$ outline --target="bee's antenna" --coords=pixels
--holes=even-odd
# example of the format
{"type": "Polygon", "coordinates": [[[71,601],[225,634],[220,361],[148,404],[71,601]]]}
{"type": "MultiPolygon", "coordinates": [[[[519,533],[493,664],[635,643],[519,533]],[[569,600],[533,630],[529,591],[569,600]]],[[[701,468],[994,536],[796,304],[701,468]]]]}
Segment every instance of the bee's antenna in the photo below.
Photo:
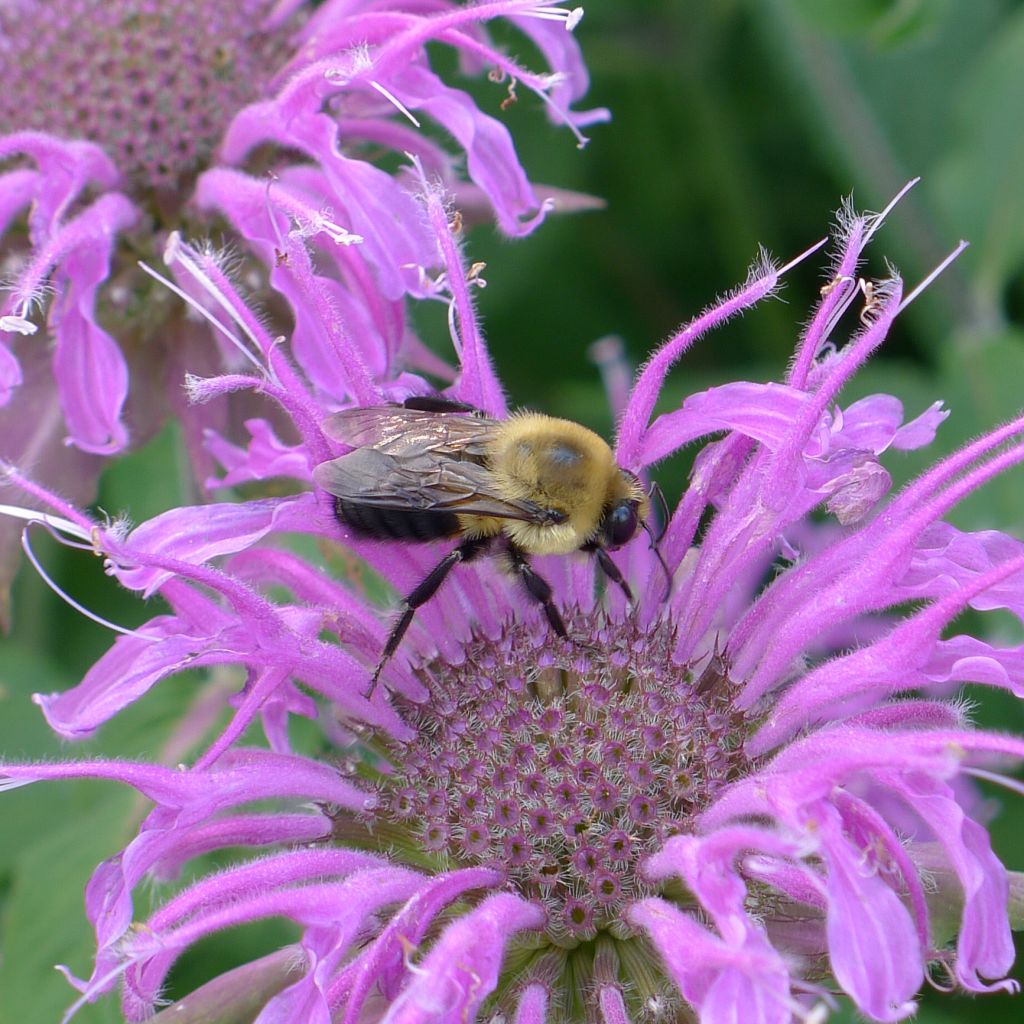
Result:
{"type": "Polygon", "coordinates": [[[656,498],[661,510],[661,527],[656,537],[652,537],[654,547],[659,544],[667,528],[670,516],[669,510],[665,496],[660,486],[656,481],[652,481],[648,490],[648,497],[652,499],[656,498]]]}
{"type": "MultiPolygon", "coordinates": [[[[666,589],[662,599],[662,603],[666,602],[672,590],[672,577],[667,565],[658,547],[658,543],[663,535],[664,529],[656,536],[650,526],[645,521],[641,526],[651,539],[650,550],[653,550],[666,577],[666,589]]],[[[657,492],[660,493],[660,487],[657,492]]]]}

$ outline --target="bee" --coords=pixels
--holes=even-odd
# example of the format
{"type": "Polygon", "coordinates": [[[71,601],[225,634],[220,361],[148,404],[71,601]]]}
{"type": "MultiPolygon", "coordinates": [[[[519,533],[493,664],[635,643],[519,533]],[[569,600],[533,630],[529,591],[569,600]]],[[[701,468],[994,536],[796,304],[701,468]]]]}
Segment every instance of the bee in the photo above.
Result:
{"type": "Polygon", "coordinates": [[[438,396],[409,397],[403,404],[345,410],[328,418],[323,425],[328,435],[355,450],[314,468],[314,481],[333,497],[336,517],[355,534],[376,539],[422,543],[456,537],[461,540],[406,597],[372,677],[371,693],[386,663],[396,651],[417,610],[434,595],[454,567],[494,551],[542,609],[551,628],[560,638],[568,637],[564,621],[552,598],[551,585],[530,565],[530,556],[583,552],[594,556],[606,576],[632,601],[632,590],[607,552],[623,547],[643,528],[655,540],[649,526],[650,502],[636,475],[618,466],[606,441],[578,423],[525,411],[499,421],[467,405],[438,396]]]}

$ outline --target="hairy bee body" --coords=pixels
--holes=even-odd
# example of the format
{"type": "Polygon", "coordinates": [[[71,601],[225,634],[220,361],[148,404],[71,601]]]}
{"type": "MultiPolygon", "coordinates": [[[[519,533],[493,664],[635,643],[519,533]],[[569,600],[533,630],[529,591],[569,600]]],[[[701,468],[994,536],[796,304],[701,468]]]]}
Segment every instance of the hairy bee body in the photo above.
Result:
{"type": "Polygon", "coordinates": [[[541,605],[553,630],[563,637],[567,634],[560,614],[552,602],[550,586],[529,566],[528,555],[564,555],[579,551],[595,554],[603,571],[631,597],[628,586],[607,553],[630,541],[646,522],[650,505],[635,476],[618,466],[606,441],[578,423],[526,411],[498,421],[445,398],[409,398],[404,405],[351,409],[332,416],[323,426],[332,437],[353,447],[352,452],[316,467],[313,479],[334,497],[336,517],[355,534],[378,539],[419,543],[457,536],[462,540],[406,599],[404,612],[389,637],[373,680],[396,648],[416,609],[434,594],[452,567],[495,547],[504,554],[507,566],[541,605]]]}

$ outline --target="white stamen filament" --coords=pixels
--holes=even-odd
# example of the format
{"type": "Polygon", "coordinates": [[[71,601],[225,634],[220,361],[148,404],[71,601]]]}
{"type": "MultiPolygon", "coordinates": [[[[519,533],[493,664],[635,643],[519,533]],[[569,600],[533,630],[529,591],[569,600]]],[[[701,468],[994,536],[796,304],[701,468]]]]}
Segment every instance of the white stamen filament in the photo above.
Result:
{"type": "Polygon", "coordinates": [[[864,293],[864,280],[850,277],[844,275],[841,280],[842,284],[850,284],[854,285],[835,308],[829,320],[822,328],[821,341],[824,342],[831,338],[833,332],[840,321],[860,295],[864,293]]]}
{"type": "Polygon", "coordinates": [[[86,550],[93,551],[94,547],[90,533],[83,530],[81,526],[64,518],[36,510],[4,504],[0,504],[0,514],[7,515],[24,520],[30,523],[39,523],[77,538],[85,543],[78,544],[63,538],[58,538],[66,545],[86,550]]]}
{"type": "Polygon", "coordinates": [[[920,177],[915,177],[908,182],[891,200],[883,210],[869,219],[863,240],[862,245],[866,246],[876,232],[883,224],[890,213],[908,192],[920,181],[920,177]]]}
{"type": "Polygon", "coordinates": [[[421,128],[421,123],[405,105],[392,93],[382,85],[376,81],[370,80],[368,84],[385,98],[417,128],[421,128]]]}
{"type": "MultiPolygon", "coordinates": [[[[160,637],[145,634],[118,625],[91,611],[62,589],[43,567],[31,547],[29,540],[29,532],[32,525],[42,525],[49,530],[49,525],[40,516],[30,521],[22,533],[21,543],[28,559],[42,580],[68,605],[88,619],[121,635],[130,636],[153,642],[158,641],[160,637]]],[[[64,539],[55,534],[51,533],[60,543],[66,543],[64,539]]],[[[71,543],[67,546],[79,547],[83,546],[71,543]]],[[[90,544],[88,550],[94,550],[90,544]]],[[[47,517],[54,519],[58,517],[47,517]]]]}
{"type": "Polygon", "coordinates": [[[902,300],[897,312],[902,312],[923,291],[954,261],[958,258],[970,244],[962,239],[953,251],[942,261],[907,295],[902,300]]]}
{"type": "Polygon", "coordinates": [[[975,767],[962,767],[961,771],[966,774],[985,780],[1008,789],[1020,795],[1024,796],[1024,782],[1007,777],[998,773],[975,767]]]}
{"type": "MultiPolygon", "coordinates": [[[[259,354],[263,354],[257,338],[241,318],[233,305],[194,259],[190,255],[191,247],[182,242],[179,232],[172,232],[165,247],[164,254],[165,263],[170,267],[175,261],[195,279],[203,289],[228,315],[231,321],[237,326],[259,354]]],[[[232,341],[257,367],[263,368],[259,359],[253,356],[240,339],[236,338],[232,341]]]]}
{"type": "Polygon", "coordinates": [[[777,275],[781,277],[821,248],[829,241],[828,237],[826,236],[802,252],[778,270],[777,275]]]}
{"type": "Polygon", "coordinates": [[[331,220],[325,214],[316,216],[312,225],[316,232],[321,232],[328,235],[335,244],[346,246],[364,243],[364,237],[358,234],[349,231],[331,220]]]}
{"type": "MultiPolygon", "coordinates": [[[[225,325],[211,312],[175,283],[142,261],[138,261],[139,268],[162,284],[178,296],[205,319],[228,340],[250,362],[262,372],[266,372],[264,366],[252,353],[242,340],[225,325]]],[[[209,280],[196,269],[195,275],[204,284],[209,280]]],[[[210,282],[209,293],[217,298],[217,291],[210,282]]],[[[185,262],[179,258],[181,264],[191,271],[185,262]]],[[[164,257],[168,263],[172,262],[172,257],[164,257]]],[[[231,314],[233,320],[238,320],[231,314]]]]}
{"type": "Polygon", "coordinates": [[[522,16],[528,16],[542,20],[563,21],[567,31],[573,31],[579,24],[584,14],[584,8],[576,7],[569,10],[556,6],[539,6],[522,12],[522,16]]]}

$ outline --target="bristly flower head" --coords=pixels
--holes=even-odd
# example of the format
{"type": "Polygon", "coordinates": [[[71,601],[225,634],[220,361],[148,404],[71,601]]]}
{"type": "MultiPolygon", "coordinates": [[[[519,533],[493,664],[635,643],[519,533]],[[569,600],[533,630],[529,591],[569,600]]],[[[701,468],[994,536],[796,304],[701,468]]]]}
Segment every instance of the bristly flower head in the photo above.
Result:
{"type": "Polygon", "coordinates": [[[256,305],[272,299],[267,266],[252,259],[248,244],[263,240],[273,192],[293,225],[300,225],[320,274],[334,279],[335,330],[361,336],[368,326],[381,333],[379,356],[410,360],[415,343],[395,305],[405,294],[419,295],[432,270],[433,242],[408,191],[410,178],[380,169],[381,158],[412,153],[457,196],[467,217],[493,216],[505,234],[524,235],[552,208],[551,192],[538,194],[521,167],[498,107],[517,95],[536,94],[550,116],[582,141],[581,128],[606,116],[606,111],[572,111],[589,82],[570,32],[579,12],[523,0],[497,0],[480,4],[274,0],[68,0],[17,0],[0,5],[0,47],[6,71],[0,113],[0,457],[31,466],[36,477],[68,488],[80,502],[91,501],[99,460],[149,438],[169,415],[183,416],[200,480],[208,474],[200,439],[215,413],[188,413],[181,393],[184,372],[214,372],[232,364],[231,354],[212,352],[180,302],[137,265],[157,261],[171,230],[228,239],[220,260],[248,287],[256,305]],[[433,43],[457,53],[463,75],[488,75],[498,95],[493,115],[432,69],[433,43]],[[488,30],[502,20],[527,39],[548,69],[532,72],[507,56],[488,30]],[[371,303],[358,297],[368,286],[376,295],[371,303]]]}
{"type": "MultiPolygon", "coordinates": [[[[1020,650],[945,632],[964,608],[1024,610],[1024,543],[998,532],[964,533],[943,520],[955,503],[1024,457],[1024,417],[973,441],[891,496],[883,453],[927,446],[945,415],[938,403],[906,423],[898,400],[882,394],[841,406],[839,391],[884,339],[905,301],[898,276],[868,285],[857,277],[862,252],[882,220],[844,210],[827,284],[784,381],[711,388],[652,420],[655,399],[673,362],[708,330],[774,293],[782,271],[762,260],[747,281],[657,349],[624,399],[615,451],[621,466],[637,474],[683,445],[709,437],[659,545],[674,582],[669,595],[656,553],[635,542],[612,557],[637,598],[630,608],[616,586],[600,590],[591,559],[536,558],[569,633],[558,640],[536,605],[488,561],[458,567],[422,608],[372,694],[370,682],[388,627],[359,588],[283,541],[291,533],[358,554],[401,594],[418,584],[441,556],[435,545],[381,543],[349,535],[335,520],[330,496],[309,487],[314,468],[340,452],[321,426],[331,412],[432,390],[389,354],[371,317],[340,338],[332,332],[330,285],[308,274],[301,233],[287,234],[274,281],[310,300],[288,348],[271,336],[201,252],[176,240],[167,253],[172,272],[198,303],[200,283],[261,370],[192,381],[197,400],[248,388],[280,406],[295,432],[285,441],[267,418],[249,420],[246,445],[212,432],[206,442],[222,466],[221,484],[291,479],[290,496],[174,509],[126,534],[101,528],[18,475],[17,484],[52,507],[49,523],[95,545],[124,586],[163,597],[170,609],[116,643],[72,691],[37,698],[50,724],[66,738],[85,735],[182,669],[227,664],[245,669],[229,723],[188,767],[114,761],[2,767],[10,785],[83,775],[125,781],[156,803],[132,843],[97,869],[85,897],[99,945],[92,977],[74,981],[89,1000],[121,982],[125,1016],[135,1022],[153,1014],[177,957],[211,932],[276,915],[301,926],[300,947],[249,965],[189,997],[191,1009],[263,997],[258,1021],[417,1024],[668,1021],[777,1023],[822,1018],[837,986],[872,1021],[906,1019],[928,974],[971,992],[1013,989],[1007,873],[971,811],[970,777],[1024,754],[1024,740],[977,730],[949,688],[968,681],[1024,693],[1020,650]],[[132,892],[148,878],[172,879],[192,857],[230,847],[250,848],[250,859],[194,881],[136,925],[132,892]],[[320,723],[320,750],[296,749],[287,725],[297,715],[320,723]],[[330,356],[346,377],[332,392],[317,374],[330,356]],[[934,927],[936,912],[959,921],[952,945],[934,927]],[[242,742],[258,722],[267,745],[242,742]]],[[[467,272],[441,195],[423,179],[420,197],[445,273],[434,294],[448,300],[460,370],[447,395],[501,417],[506,407],[470,306],[467,272]]],[[[268,219],[287,219],[292,197],[271,195],[268,219]]]]}

